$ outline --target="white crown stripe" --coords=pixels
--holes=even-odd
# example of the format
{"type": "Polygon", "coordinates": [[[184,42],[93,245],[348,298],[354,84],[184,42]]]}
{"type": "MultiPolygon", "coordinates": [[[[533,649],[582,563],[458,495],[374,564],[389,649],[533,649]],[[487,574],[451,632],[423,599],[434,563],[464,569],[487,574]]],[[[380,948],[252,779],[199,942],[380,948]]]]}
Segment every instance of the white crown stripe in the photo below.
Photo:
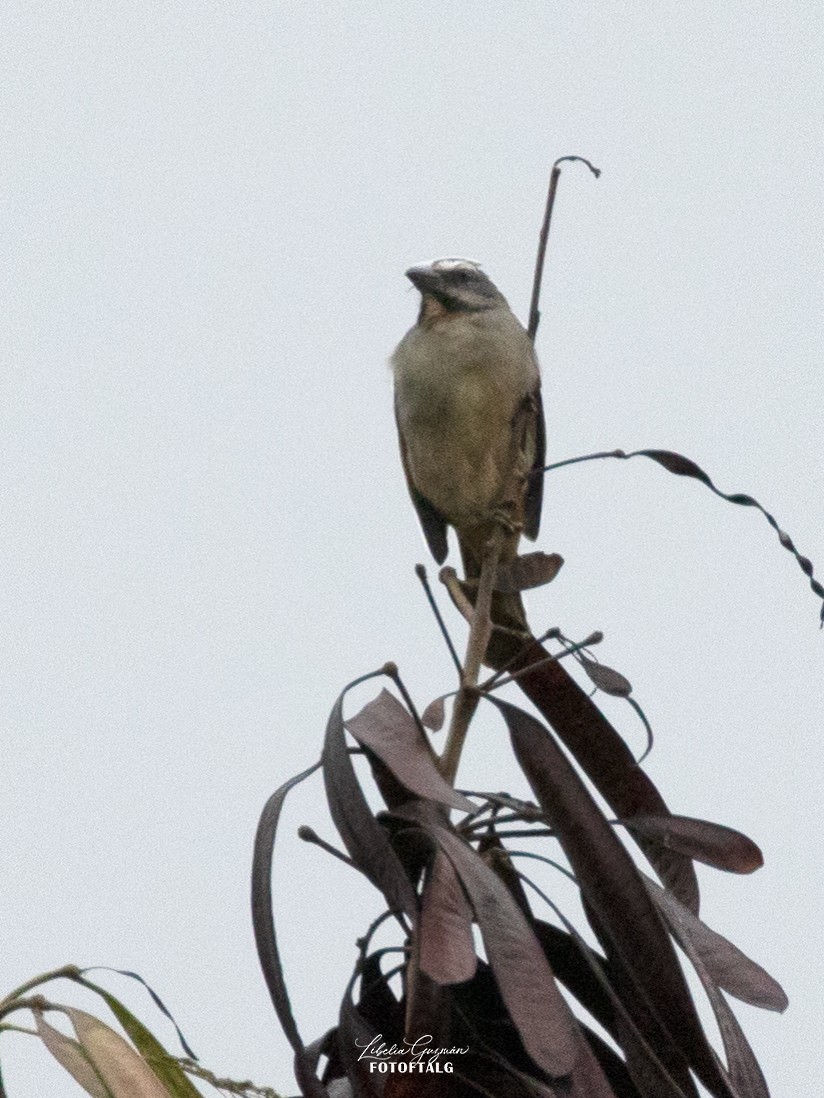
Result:
{"type": "Polygon", "coordinates": [[[478,271],[482,268],[482,263],[467,258],[453,257],[447,257],[433,260],[430,265],[432,270],[443,271],[461,269],[469,269],[478,271]]]}

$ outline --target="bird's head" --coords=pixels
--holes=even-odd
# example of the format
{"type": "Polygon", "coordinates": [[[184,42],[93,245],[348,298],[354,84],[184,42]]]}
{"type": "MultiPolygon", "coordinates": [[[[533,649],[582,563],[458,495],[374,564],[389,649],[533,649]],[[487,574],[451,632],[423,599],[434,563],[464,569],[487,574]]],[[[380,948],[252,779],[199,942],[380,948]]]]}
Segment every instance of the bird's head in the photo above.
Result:
{"type": "Polygon", "coordinates": [[[406,271],[406,275],[423,297],[422,313],[426,313],[428,302],[434,307],[433,311],[448,312],[476,312],[506,305],[506,300],[494,284],[482,270],[479,264],[471,260],[458,258],[443,258],[426,265],[413,267],[406,271]]]}

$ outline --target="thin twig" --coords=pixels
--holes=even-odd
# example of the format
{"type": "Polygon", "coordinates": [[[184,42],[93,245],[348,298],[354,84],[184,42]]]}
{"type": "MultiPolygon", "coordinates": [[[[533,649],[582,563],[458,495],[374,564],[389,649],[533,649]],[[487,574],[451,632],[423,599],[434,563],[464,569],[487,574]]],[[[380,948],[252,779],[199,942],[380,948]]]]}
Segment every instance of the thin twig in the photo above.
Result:
{"type": "Polygon", "coordinates": [[[390,660],[384,667],[385,674],[394,682],[401,694],[416,724],[426,748],[433,761],[437,763],[437,755],[432,747],[423,724],[413,700],[402,679],[397,665],[390,660]]]}
{"type": "Polygon", "coordinates": [[[545,466],[539,470],[534,470],[534,475],[537,475],[558,469],[570,465],[578,463],[612,457],[617,458],[624,458],[628,457],[625,451],[618,449],[610,451],[603,451],[562,460],[545,466]]]}
{"type": "MultiPolygon", "coordinates": [[[[581,885],[577,878],[570,870],[551,858],[528,851],[519,851],[506,851],[510,858],[515,857],[520,857],[527,858],[543,862],[556,869],[567,877],[576,885],[581,885]]],[[[517,874],[525,880],[520,873],[517,874]]]]}
{"type": "Polygon", "coordinates": [[[307,825],[301,825],[298,829],[297,833],[299,838],[303,841],[317,846],[338,859],[351,868],[355,868],[354,862],[346,855],[318,835],[312,828],[307,825]]]}
{"type": "MultiPolygon", "coordinates": [[[[487,802],[479,807],[473,812],[464,817],[459,825],[458,830],[462,831],[467,830],[476,825],[488,826],[490,821],[481,819],[483,815],[495,811],[497,806],[487,802]]],[[[476,794],[471,791],[457,790],[467,796],[484,796],[484,794],[476,794]]]]}
{"type": "MultiPolygon", "coordinates": [[[[557,833],[552,828],[546,828],[507,830],[499,830],[496,828],[494,834],[497,839],[520,838],[533,838],[556,837],[557,833]]],[[[477,838],[483,836],[477,836],[473,835],[469,838],[477,838]]]]}
{"type": "Polygon", "coordinates": [[[485,690],[489,690],[496,684],[497,680],[503,676],[513,664],[517,663],[528,648],[534,644],[541,645],[549,639],[557,639],[561,636],[558,627],[551,627],[537,638],[530,636],[523,644],[508,660],[495,670],[494,674],[482,685],[485,690]]]}
{"type": "Polygon", "coordinates": [[[461,664],[455,648],[439,608],[434,598],[428,579],[426,569],[421,563],[415,566],[415,572],[423,588],[430,606],[458,673],[461,674],[461,664]]]}
{"type": "MultiPolygon", "coordinates": [[[[509,813],[499,813],[494,819],[494,823],[496,828],[503,823],[511,823],[538,822],[538,820],[533,821],[524,819],[523,813],[515,812],[509,813]]],[[[475,831],[481,831],[486,828],[489,828],[493,821],[489,820],[476,818],[468,826],[464,821],[460,829],[462,833],[468,834],[475,831]]]]}
{"type": "MultiPolygon", "coordinates": [[[[460,789],[459,792],[468,797],[482,798],[488,802],[487,807],[493,807],[496,812],[506,809],[517,808],[522,818],[537,821],[545,820],[544,812],[532,802],[525,802],[504,793],[483,792],[474,790],[460,789]]],[[[474,817],[468,816],[462,822],[463,826],[474,817]]]]}
{"type": "Polygon", "coordinates": [[[527,331],[530,340],[534,342],[540,320],[539,304],[542,278],[551,220],[560,172],[560,164],[567,161],[580,161],[586,164],[596,178],[600,177],[600,169],[595,168],[586,158],[575,156],[564,156],[555,161],[550,179],[544,217],[539,237],[539,242],[534,274],[528,326],[527,331]]]}
{"type": "Polygon", "coordinates": [[[370,925],[364,934],[356,940],[356,944],[360,953],[361,962],[366,959],[366,954],[373,936],[382,924],[390,918],[397,916],[398,912],[393,910],[387,910],[377,917],[370,925]]]}
{"type": "Polygon", "coordinates": [[[573,655],[580,650],[601,642],[603,638],[603,632],[596,631],[582,641],[567,648],[562,652],[549,655],[503,678],[492,677],[478,687],[479,691],[486,693],[517,680],[532,671],[548,663],[557,661],[568,655],[573,655]]]}
{"type": "Polygon", "coordinates": [[[494,822],[496,828],[500,823],[523,822],[523,816],[515,812],[500,814],[489,820],[474,818],[468,824],[467,820],[463,820],[459,829],[462,833],[468,835],[474,831],[481,831],[490,827],[494,822]]]}

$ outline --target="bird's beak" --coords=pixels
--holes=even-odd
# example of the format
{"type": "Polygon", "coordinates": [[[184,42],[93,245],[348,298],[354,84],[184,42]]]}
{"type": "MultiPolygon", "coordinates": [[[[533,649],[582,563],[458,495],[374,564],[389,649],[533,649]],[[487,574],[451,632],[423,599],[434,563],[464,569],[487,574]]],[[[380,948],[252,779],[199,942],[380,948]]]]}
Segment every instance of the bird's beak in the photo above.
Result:
{"type": "Polygon", "coordinates": [[[419,266],[410,268],[405,272],[407,277],[422,294],[433,292],[439,284],[440,280],[438,274],[429,266],[419,266]]]}

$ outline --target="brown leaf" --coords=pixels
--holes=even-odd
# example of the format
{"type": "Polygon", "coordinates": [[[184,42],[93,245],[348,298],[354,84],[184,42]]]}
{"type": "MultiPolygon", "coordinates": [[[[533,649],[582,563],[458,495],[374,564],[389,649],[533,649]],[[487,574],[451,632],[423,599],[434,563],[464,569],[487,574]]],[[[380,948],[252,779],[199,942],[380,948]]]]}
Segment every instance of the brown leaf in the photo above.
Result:
{"type": "Polygon", "coordinates": [[[719,1085],[721,1094],[730,1094],[727,1081],[721,1076],[717,1061],[704,1033],[670,939],[634,863],[581,780],[548,731],[531,715],[499,699],[492,699],[502,713],[508,725],[515,753],[530,785],[560,841],[581,888],[584,899],[590,905],[623,968],[646,998],[667,1032],[675,1040],[691,1066],[709,1089],[719,1085]]]}
{"type": "Polygon", "coordinates": [[[263,809],[255,837],[252,873],[252,911],[253,927],[261,968],[282,1029],[295,1053],[295,1069],[303,1084],[303,1092],[306,1098],[326,1098],[325,1093],[310,1063],[293,1014],[281,962],[275,927],[272,894],[273,849],[282,807],[288,792],[320,768],[318,763],[288,781],[272,794],[263,809]]]}
{"type": "MultiPolygon", "coordinates": [[[[687,931],[684,926],[691,927],[692,921],[698,922],[674,900],[652,882],[648,881],[648,886],[670,921],[679,943],[690,960],[706,992],[715,1015],[726,1053],[730,1077],[739,1094],[747,1098],[770,1098],[766,1082],[752,1050],[720,988],[718,980],[705,960],[713,964],[717,958],[704,949],[705,942],[699,948],[697,940],[704,936],[695,933],[695,927],[687,931]],[[690,917],[682,923],[682,916],[690,917]]],[[[700,925],[706,932],[710,929],[700,925]]]]}
{"type": "Polygon", "coordinates": [[[628,680],[617,671],[605,665],[581,656],[581,665],[594,685],[608,695],[622,697],[628,697],[632,691],[632,687],[628,680]]]}
{"type": "Polygon", "coordinates": [[[347,750],[342,715],[343,693],[333,708],[328,722],[322,757],[323,775],[330,812],[347,850],[354,863],[383,893],[391,909],[404,911],[413,919],[417,914],[417,901],[412,886],[398,857],[392,848],[386,831],[376,819],[360,786],[347,750]]]}
{"type": "Polygon", "coordinates": [[[423,798],[466,812],[474,811],[475,805],[451,786],[443,777],[436,766],[433,752],[408,710],[385,688],[378,697],[369,703],[356,715],[344,723],[345,727],[361,744],[375,753],[405,788],[423,798]]]}
{"type": "Polygon", "coordinates": [[[434,837],[452,863],[466,891],[478,922],[487,955],[511,1019],[517,1028],[527,1052],[541,1068],[556,1077],[568,1076],[572,1071],[579,1053],[577,1023],[558,989],[552,971],[529,923],[503,883],[472,848],[457,836],[443,828],[434,829],[434,837]]]}
{"type": "Polygon", "coordinates": [[[357,1007],[366,1022],[381,1029],[385,1034],[403,1033],[404,1014],[403,1009],[381,968],[382,950],[369,955],[359,964],[360,978],[360,992],[357,1007]]]}
{"type": "MultiPolygon", "coordinates": [[[[684,1090],[675,1082],[633,1020],[615,988],[616,976],[607,960],[589,948],[571,924],[564,920],[567,932],[539,920],[535,920],[535,929],[557,976],[588,1011],[617,1042],[627,1061],[613,1064],[608,1051],[598,1057],[610,1081],[628,1098],[689,1098],[684,1090]],[[627,1090],[624,1084],[627,1070],[638,1089],[627,1090]]],[[[695,1091],[688,1086],[690,1098],[695,1098],[695,1091]]]]}
{"type": "MultiPolygon", "coordinates": [[[[386,1076],[369,1070],[368,1052],[364,1058],[364,1052],[374,1040],[380,1038],[380,1032],[375,1030],[363,1017],[351,999],[351,983],[341,1002],[337,1035],[338,1048],[341,1060],[354,1093],[360,1098],[379,1098],[383,1093],[386,1076]]],[[[325,1087],[323,1093],[327,1094],[325,1087]]]]}
{"type": "Polygon", "coordinates": [[[606,990],[606,974],[608,970],[608,963],[602,955],[593,950],[581,939],[572,937],[570,933],[542,920],[536,919],[533,924],[537,936],[557,977],[601,1026],[614,1037],[615,1029],[613,996],[606,990]],[[596,971],[603,974],[600,979],[596,975],[596,971]]]}
{"type": "Polygon", "coordinates": [[[590,1045],[581,1032],[578,1033],[578,1057],[569,1080],[565,1081],[564,1098],[616,1098],[616,1093],[612,1088],[590,1045]]]}
{"type": "MultiPolygon", "coordinates": [[[[649,777],[638,765],[629,749],[615,729],[586,693],[559,662],[552,661],[520,674],[516,683],[547,720],[617,816],[627,818],[639,815],[668,815],[668,809],[661,795],[649,777]]],[[[698,883],[691,859],[638,835],[636,840],[663,881],[685,904],[697,913],[699,905],[698,883]]],[[[549,656],[549,652],[535,640],[524,650],[521,641],[498,632],[498,653],[503,661],[512,660],[510,670],[519,671],[549,656]]]]}
{"type": "Polygon", "coordinates": [[[715,868],[740,874],[752,873],[763,865],[763,857],[757,845],[745,835],[731,828],[703,820],[680,816],[649,816],[639,815],[622,821],[627,829],[715,868]]]}
{"type": "Polygon", "coordinates": [[[473,976],[477,966],[472,930],[472,912],[452,863],[437,847],[431,869],[423,891],[419,926],[420,944],[420,968],[436,983],[445,985],[464,982],[473,976]]]}
{"type": "Polygon", "coordinates": [[[445,696],[439,696],[428,704],[421,715],[421,721],[425,726],[433,731],[437,732],[441,730],[444,724],[445,718],[445,696]]]}
{"type": "MultiPolygon", "coordinates": [[[[626,454],[617,452],[613,455],[627,459],[637,456],[647,456],[675,475],[691,477],[706,485],[710,490],[723,499],[736,504],[755,508],[761,512],[778,535],[780,543],[783,547],[794,555],[800,568],[808,578],[810,586],[816,595],[824,600],[824,587],[814,578],[812,562],[798,551],[789,535],[781,529],[774,517],[754,497],[741,493],[725,493],[718,489],[711,479],[696,463],[680,454],[673,452],[654,449],[646,449],[626,454]]],[[[820,612],[820,620],[824,627],[824,601],[820,612]]]]}
{"type": "Polygon", "coordinates": [[[776,980],[726,938],[714,931],[680,904],[676,898],[646,877],[647,888],[685,951],[689,942],[690,953],[698,956],[714,983],[738,999],[751,1005],[782,1013],[788,1005],[787,996],[776,980]]]}
{"type": "MultiPolygon", "coordinates": [[[[711,985],[702,979],[715,1015],[724,1046],[731,1079],[738,1092],[746,1098],[770,1098],[769,1088],[755,1056],[739,1024],[722,993],[712,989],[711,985]]],[[[699,977],[703,977],[700,968],[696,966],[699,977]]]]}
{"type": "Polygon", "coordinates": [[[505,593],[514,593],[535,588],[549,583],[556,577],[564,562],[563,558],[557,553],[549,554],[537,551],[516,557],[511,561],[499,566],[496,575],[495,590],[505,593]]]}

